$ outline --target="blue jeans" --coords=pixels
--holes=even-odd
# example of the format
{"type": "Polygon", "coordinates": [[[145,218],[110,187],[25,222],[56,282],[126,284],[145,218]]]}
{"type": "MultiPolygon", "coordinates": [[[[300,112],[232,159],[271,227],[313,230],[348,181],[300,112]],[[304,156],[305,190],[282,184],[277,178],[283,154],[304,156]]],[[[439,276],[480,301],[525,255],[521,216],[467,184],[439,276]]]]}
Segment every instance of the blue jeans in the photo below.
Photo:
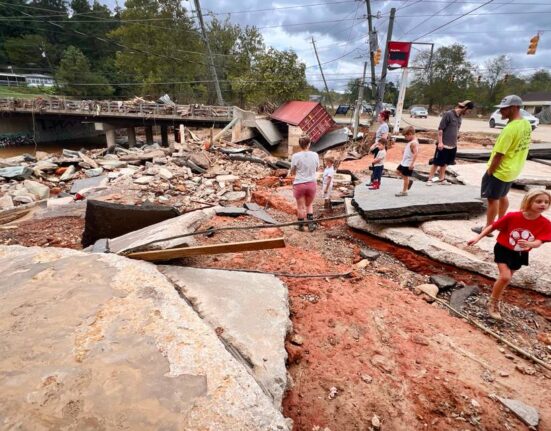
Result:
{"type": "Polygon", "coordinates": [[[384,168],[384,166],[375,166],[374,165],[372,174],[371,179],[372,182],[376,181],[380,182],[384,168]]]}

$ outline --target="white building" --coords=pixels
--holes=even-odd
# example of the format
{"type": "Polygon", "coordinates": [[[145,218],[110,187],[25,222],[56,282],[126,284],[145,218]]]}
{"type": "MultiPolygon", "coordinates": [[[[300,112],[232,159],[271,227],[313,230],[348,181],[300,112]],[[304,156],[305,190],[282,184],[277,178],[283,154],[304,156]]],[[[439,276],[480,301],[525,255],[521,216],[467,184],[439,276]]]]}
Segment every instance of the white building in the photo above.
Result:
{"type": "Polygon", "coordinates": [[[24,76],[26,80],[28,87],[52,87],[55,85],[55,81],[53,77],[49,75],[39,74],[26,74],[22,76],[24,76]]]}

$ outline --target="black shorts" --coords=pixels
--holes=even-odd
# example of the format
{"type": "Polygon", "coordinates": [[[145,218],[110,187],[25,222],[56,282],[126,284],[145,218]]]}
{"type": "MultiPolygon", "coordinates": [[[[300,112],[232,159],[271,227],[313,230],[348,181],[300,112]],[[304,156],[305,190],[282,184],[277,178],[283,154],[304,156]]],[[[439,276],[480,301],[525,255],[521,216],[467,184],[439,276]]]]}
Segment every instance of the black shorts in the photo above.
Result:
{"type": "Polygon", "coordinates": [[[512,185],[512,182],[505,182],[500,180],[492,175],[491,177],[486,171],[482,179],[481,186],[481,197],[484,198],[497,200],[507,195],[512,185]]]}
{"type": "Polygon", "coordinates": [[[413,170],[408,168],[409,167],[402,166],[401,164],[397,167],[397,171],[398,171],[402,174],[407,177],[411,177],[413,174],[413,170]]]}
{"type": "Polygon", "coordinates": [[[515,251],[508,248],[498,243],[496,243],[494,247],[494,261],[497,263],[501,263],[506,264],[509,269],[515,271],[521,268],[521,266],[528,266],[529,262],[528,255],[528,251],[515,251]]]}
{"type": "Polygon", "coordinates": [[[457,147],[451,148],[452,149],[444,148],[440,151],[437,146],[435,153],[433,161],[433,165],[440,166],[451,165],[455,164],[456,153],[457,151],[457,147]]]}

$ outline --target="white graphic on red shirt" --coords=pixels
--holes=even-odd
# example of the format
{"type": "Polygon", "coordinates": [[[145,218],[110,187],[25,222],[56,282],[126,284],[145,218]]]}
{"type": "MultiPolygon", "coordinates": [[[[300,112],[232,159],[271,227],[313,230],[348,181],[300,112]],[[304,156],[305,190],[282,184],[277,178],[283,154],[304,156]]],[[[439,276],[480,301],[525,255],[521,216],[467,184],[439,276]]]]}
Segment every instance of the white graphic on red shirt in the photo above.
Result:
{"type": "Polygon", "coordinates": [[[526,251],[518,243],[519,240],[533,241],[535,238],[533,234],[528,230],[523,228],[519,228],[514,230],[510,233],[509,240],[510,245],[514,248],[514,251],[526,251]]]}

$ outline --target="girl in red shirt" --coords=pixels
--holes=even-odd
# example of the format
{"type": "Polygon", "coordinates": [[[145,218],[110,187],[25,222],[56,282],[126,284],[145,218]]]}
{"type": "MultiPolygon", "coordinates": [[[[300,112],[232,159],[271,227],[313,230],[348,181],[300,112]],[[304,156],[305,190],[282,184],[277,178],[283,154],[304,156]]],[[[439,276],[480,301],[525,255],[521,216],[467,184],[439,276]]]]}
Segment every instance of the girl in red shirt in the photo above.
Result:
{"type": "Polygon", "coordinates": [[[528,254],[531,249],[539,247],[545,242],[551,241],[551,222],[541,214],[550,207],[551,193],[545,190],[532,190],[525,195],[522,201],[520,211],[508,213],[483,230],[479,235],[468,241],[468,245],[473,245],[496,229],[500,232],[497,238],[497,242],[494,248],[494,259],[498,267],[499,275],[494,285],[488,307],[488,311],[491,317],[498,320],[502,320],[499,308],[499,302],[503,291],[510,282],[514,273],[524,265],[528,266],[528,254]]]}

